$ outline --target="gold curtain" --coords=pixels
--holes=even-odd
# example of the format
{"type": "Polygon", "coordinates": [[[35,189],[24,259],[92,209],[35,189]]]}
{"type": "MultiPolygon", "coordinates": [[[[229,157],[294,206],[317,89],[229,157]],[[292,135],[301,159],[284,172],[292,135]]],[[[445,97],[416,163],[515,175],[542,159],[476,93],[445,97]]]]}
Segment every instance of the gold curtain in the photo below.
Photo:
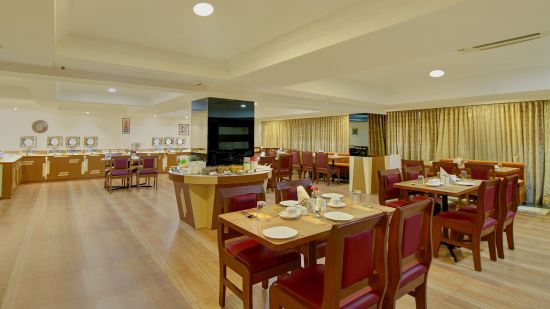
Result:
{"type": "Polygon", "coordinates": [[[526,164],[526,176],[527,202],[540,204],[544,197],[550,200],[550,151],[548,150],[550,143],[550,101],[521,102],[457,107],[411,111],[392,112],[388,113],[387,131],[389,152],[399,154],[406,159],[421,159],[430,161],[445,158],[454,158],[522,162],[526,164]]]}
{"type": "Polygon", "coordinates": [[[368,144],[369,146],[368,151],[369,155],[386,155],[386,115],[374,114],[368,114],[368,144]]]}
{"type": "Polygon", "coordinates": [[[309,151],[314,151],[323,150],[329,152],[343,152],[347,153],[349,150],[349,118],[347,114],[342,116],[337,116],[280,120],[266,121],[262,121],[262,147],[276,147],[309,151]]]}

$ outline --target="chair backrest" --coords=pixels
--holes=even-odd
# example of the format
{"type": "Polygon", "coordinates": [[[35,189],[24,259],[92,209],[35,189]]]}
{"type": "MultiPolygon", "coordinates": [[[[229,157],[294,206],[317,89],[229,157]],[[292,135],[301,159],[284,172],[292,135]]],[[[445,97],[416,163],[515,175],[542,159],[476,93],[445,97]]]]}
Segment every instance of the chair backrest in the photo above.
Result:
{"type": "Polygon", "coordinates": [[[500,178],[495,178],[495,179],[483,181],[482,182],[478,190],[478,203],[476,209],[476,220],[477,224],[481,224],[483,226],[486,218],[492,217],[498,220],[500,213],[500,204],[499,198],[500,190],[500,178]]]}
{"type": "Polygon", "coordinates": [[[447,172],[449,174],[458,176],[459,172],[458,164],[456,163],[450,162],[440,161],[438,162],[433,162],[433,164],[434,174],[437,175],[441,168],[447,172]]]}
{"type": "Polygon", "coordinates": [[[379,205],[385,205],[386,200],[397,199],[401,197],[401,193],[400,189],[394,187],[394,184],[402,181],[401,172],[397,169],[391,169],[387,170],[378,170],[379,192],[378,191],[379,199],[379,205]]]}
{"type": "Polygon", "coordinates": [[[274,149],[270,150],[269,150],[267,154],[269,157],[274,157],[272,158],[276,157],[277,153],[277,150],[272,150],[274,149]]]}
{"type": "Polygon", "coordinates": [[[277,161],[277,169],[278,171],[283,170],[290,170],[291,172],[292,166],[292,156],[287,154],[280,154],[277,161]]]}
{"type": "Polygon", "coordinates": [[[130,156],[112,156],[111,159],[111,170],[129,170],[130,168],[130,156]]]}
{"type": "MultiPolygon", "coordinates": [[[[237,187],[223,188],[218,189],[220,210],[220,214],[248,209],[257,207],[256,206],[257,201],[265,200],[265,193],[263,185],[249,185],[237,187]]],[[[223,224],[219,223],[218,230],[218,245],[220,249],[225,248],[225,241],[242,236],[242,234],[230,229],[224,227],[223,224]]]]}
{"type": "Polygon", "coordinates": [[[384,213],[338,225],[333,225],[328,239],[326,253],[323,302],[321,308],[338,308],[341,300],[368,287],[382,297],[386,283],[386,266],[387,256],[386,252],[387,236],[387,217],[384,213]]]}
{"type": "Polygon", "coordinates": [[[419,166],[408,166],[403,168],[403,177],[405,181],[414,180],[418,179],[418,178],[420,175],[425,176],[424,173],[424,168],[419,166]]]}
{"type": "Polygon", "coordinates": [[[300,154],[300,152],[296,150],[294,150],[291,152],[292,158],[292,164],[297,166],[301,165],[300,154]]]}
{"type": "Polygon", "coordinates": [[[312,167],[313,167],[313,153],[309,151],[304,151],[302,154],[303,166],[312,167]]]}
{"type": "Polygon", "coordinates": [[[324,152],[317,152],[316,155],[316,167],[319,168],[324,168],[328,167],[328,154],[324,152]]]}
{"type": "Polygon", "coordinates": [[[493,164],[489,164],[469,163],[465,163],[465,167],[468,173],[472,179],[483,180],[493,179],[495,176],[495,168],[493,164]]]}
{"type": "Polygon", "coordinates": [[[402,159],[401,162],[401,166],[403,171],[406,167],[420,167],[423,171],[424,169],[424,161],[422,160],[408,160],[402,159]]]}
{"type": "Polygon", "coordinates": [[[273,162],[274,164],[275,158],[273,157],[267,157],[263,156],[265,157],[260,157],[258,164],[261,165],[267,165],[271,167],[273,167],[273,162]]]}
{"type": "Polygon", "coordinates": [[[284,200],[297,200],[298,196],[297,195],[297,186],[303,186],[308,194],[311,196],[312,190],[311,186],[313,185],[312,180],[308,178],[308,179],[295,180],[278,182],[277,187],[275,193],[275,200],[277,204],[284,200]]]}
{"type": "Polygon", "coordinates": [[[144,170],[154,170],[158,169],[158,156],[154,156],[153,155],[149,156],[143,156],[140,158],[141,164],[141,169],[144,170]]]}
{"type": "Polygon", "coordinates": [[[512,175],[505,177],[501,180],[500,187],[500,198],[501,212],[502,210],[501,216],[504,216],[505,220],[508,210],[509,211],[517,212],[518,202],[518,185],[519,175],[512,175]]]}
{"type": "MultiPolygon", "coordinates": [[[[403,271],[420,264],[429,269],[432,258],[432,231],[431,227],[433,208],[433,201],[429,199],[410,204],[396,209],[392,215],[389,228],[388,251],[388,290],[390,295],[395,295],[400,296],[397,292],[400,286],[403,271]]],[[[406,293],[409,291],[402,291],[406,293]]]]}

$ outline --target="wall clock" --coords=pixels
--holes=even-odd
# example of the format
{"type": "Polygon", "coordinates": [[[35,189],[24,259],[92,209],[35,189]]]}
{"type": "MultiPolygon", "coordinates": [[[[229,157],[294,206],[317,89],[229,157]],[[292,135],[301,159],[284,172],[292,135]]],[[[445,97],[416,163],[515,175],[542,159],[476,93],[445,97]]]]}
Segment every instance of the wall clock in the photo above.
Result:
{"type": "Polygon", "coordinates": [[[47,131],[48,129],[48,124],[46,121],[42,120],[38,120],[34,122],[33,121],[32,127],[33,131],[37,133],[43,133],[47,131]]]}

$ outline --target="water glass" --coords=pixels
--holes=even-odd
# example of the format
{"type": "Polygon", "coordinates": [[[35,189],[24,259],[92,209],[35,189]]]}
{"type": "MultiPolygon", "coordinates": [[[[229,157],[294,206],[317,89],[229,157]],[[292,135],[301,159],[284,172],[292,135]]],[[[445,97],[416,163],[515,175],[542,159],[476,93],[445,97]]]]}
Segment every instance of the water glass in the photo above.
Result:
{"type": "Polygon", "coordinates": [[[419,175],[417,179],[417,183],[420,184],[424,184],[424,177],[423,175],[419,175]]]}
{"type": "Polygon", "coordinates": [[[354,190],[353,193],[353,198],[354,204],[357,204],[361,202],[361,198],[362,192],[359,190],[354,190]]]}
{"type": "Polygon", "coordinates": [[[264,201],[257,201],[257,205],[256,208],[257,208],[256,212],[259,214],[263,213],[262,212],[262,210],[266,204],[266,202],[264,201]]]}
{"type": "Polygon", "coordinates": [[[316,209],[319,212],[324,213],[326,211],[327,203],[326,199],[320,198],[318,198],[316,202],[317,202],[316,209]]]}
{"type": "Polygon", "coordinates": [[[468,175],[467,177],[467,172],[466,170],[462,170],[461,173],[461,178],[463,179],[467,179],[468,175]]]}

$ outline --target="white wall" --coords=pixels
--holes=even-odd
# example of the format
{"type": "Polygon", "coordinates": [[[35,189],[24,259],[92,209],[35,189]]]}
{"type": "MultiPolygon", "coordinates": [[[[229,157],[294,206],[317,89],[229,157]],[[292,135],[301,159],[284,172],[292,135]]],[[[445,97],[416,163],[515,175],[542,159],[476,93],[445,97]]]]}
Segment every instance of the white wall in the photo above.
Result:
{"type": "Polygon", "coordinates": [[[192,111],[191,113],[192,117],[191,122],[191,147],[196,148],[207,148],[208,130],[208,115],[207,111],[192,111]]]}
{"type": "Polygon", "coordinates": [[[368,122],[356,122],[350,121],[349,125],[350,129],[350,134],[349,132],[350,140],[350,146],[368,146],[368,122]],[[358,131],[358,135],[353,135],[352,133],[352,129],[357,127],[358,131]]]}
{"type": "MultiPolygon", "coordinates": [[[[142,148],[152,148],[151,143],[152,137],[178,137],[178,124],[183,123],[190,124],[189,120],[174,118],[131,117],[131,127],[130,134],[122,134],[121,129],[122,116],[85,114],[81,113],[52,111],[30,110],[19,110],[5,109],[0,109],[0,150],[19,150],[20,136],[37,136],[38,149],[46,149],[47,136],[58,136],[98,136],[99,142],[98,148],[102,149],[111,148],[129,148],[131,143],[138,142],[142,144],[142,148]],[[40,134],[34,132],[31,127],[34,120],[44,120],[48,122],[49,127],[47,132],[40,134]]],[[[193,128],[191,128],[191,135],[185,135],[187,146],[192,145],[193,128]]]]}

